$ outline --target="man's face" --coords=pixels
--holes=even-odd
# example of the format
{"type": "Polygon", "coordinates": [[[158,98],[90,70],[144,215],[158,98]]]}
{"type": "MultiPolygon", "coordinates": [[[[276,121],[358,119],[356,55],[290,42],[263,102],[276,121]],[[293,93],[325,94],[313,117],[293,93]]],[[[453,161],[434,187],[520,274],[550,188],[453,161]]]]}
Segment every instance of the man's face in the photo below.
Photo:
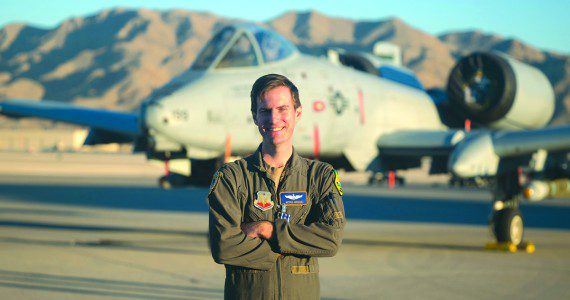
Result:
{"type": "Polygon", "coordinates": [[[301,115],[302,110],[301,107],[295,109],[293,99],[289,88],[284,86],[279,86],[266,92],[258,103],[256,116],[254,120],[264,141],[275,146],[287,143],[292,143],[292,139],[295,125],[301,115]]]}

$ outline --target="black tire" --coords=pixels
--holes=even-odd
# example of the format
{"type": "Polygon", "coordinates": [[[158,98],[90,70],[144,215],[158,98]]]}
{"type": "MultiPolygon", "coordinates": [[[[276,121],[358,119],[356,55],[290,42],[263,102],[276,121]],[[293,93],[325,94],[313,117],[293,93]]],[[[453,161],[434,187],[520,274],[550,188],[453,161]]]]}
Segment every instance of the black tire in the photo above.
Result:
{"type": "Polygon", "coordinates": [[[168,190],[174,188],[184,187],[189,185],[190,184],[189,179],[189,177],[180,174],[174,173],[173,172],[168,175],[167,175],[160,177],[159,182],[159,186],[163,189],[168,190]]]}
{"type": "Polygon", "coordinates": [[[499,243],[511,243],[517,246],[523,241],[524,233],[524,225],[522,215],[518,209],[510,208],[507,208],[494,212],[492,223],[493,232],[496,238],[499,243]]]}

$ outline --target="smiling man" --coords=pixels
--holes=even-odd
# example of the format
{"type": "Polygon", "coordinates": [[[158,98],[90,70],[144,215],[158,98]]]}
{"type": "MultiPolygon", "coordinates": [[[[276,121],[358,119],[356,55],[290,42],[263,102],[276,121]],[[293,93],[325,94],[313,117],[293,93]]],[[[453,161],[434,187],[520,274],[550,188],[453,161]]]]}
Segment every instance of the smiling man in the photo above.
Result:
{"type": "Polygon", "coordinates": [[[303,113],[297,87],[283,75],[271,74],[261,77],[254,83],[251,93],[251,109],[254,121],[258,128],[263,140],[255,153],[243,159],[224,165],[214,176],[208,197],[210,209],[209,233],[212,256],[217,263],[224,264],[226,268],[225,299],[318,299],[320,295],[317,257],[329,257],[335,255],[341,243],[345,220],[341,187],[337,172],[328,164],[299,157],[293,147],[293,137],[295,126],[303,113]]]}

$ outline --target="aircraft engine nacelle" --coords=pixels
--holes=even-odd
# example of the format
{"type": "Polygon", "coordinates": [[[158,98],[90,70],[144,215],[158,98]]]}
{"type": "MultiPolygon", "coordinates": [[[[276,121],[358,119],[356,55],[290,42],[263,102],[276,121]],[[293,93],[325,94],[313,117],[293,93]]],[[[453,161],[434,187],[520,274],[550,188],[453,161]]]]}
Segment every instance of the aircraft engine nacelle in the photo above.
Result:
{"type": "Polygon", "coordinates": [[[553,88],[548,80],[540,70],[516,60],[509,56],[496,52],[490,53],[476,52],[459,60],[452,70],[449,77],[447,87],[447,93],[449,104],[453,110],[464,118],[470,119],[475,125],[498,129],[532,129],[542,127],[548,123],[553,116],[555,101],[553,88]]]}
{"type": "Polygon", "coordinates": [[[360,51],[347,51],[340,49],[328,49],[327,54],[329,61],[338,65],[343,65],[354,69],[390,80],[420,90],[424,90],[423,86],[415,74],[410,70],[401,65],[401,59],[399,55],[399,47],[384,43],[377,43],[374,51],[378,54],[373,54],[360,51]],[[394,52],[392,56],[388,55],[384,55],[382,51],[394,52]]]}

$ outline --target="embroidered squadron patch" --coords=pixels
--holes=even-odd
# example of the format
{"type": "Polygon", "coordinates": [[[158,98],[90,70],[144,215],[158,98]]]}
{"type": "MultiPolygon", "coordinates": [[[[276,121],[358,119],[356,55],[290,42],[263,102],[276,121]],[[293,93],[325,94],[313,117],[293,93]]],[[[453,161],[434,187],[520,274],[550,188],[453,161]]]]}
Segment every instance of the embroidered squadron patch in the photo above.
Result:
{"type": "Polygon", "coordinates": [[[269,210],[269,209],[273,208],[274,204],[274,203],[271,198],[271,193],[266,191],[258,191],[257,193],[257,197],[254,202],[254,206],[259,209],[263,211],[269,210]]]}
{"type": "Polygon", "coordinates": [[[343,195],[343,191],[340,180],[338,173],[335,169],[334,171],[335,177],[334,182],[336,187],[338,191],[341,196],[343,195]]]}
{"type": "Polygon", "coordinates": [[[306,205],[307,203],[307,196],[306,192],[302,191],[304,192],[284,192],[280,193],[280,197],[281,203],[282,205],[293,206],[297,206],[306,205]]]}
{"type": "Polygon", "coordinates": [[[220,177],[222,176],[222,173],[219,172],[219,170],[214,173],[212,181],[210,185],[209,192],[208,194],[211,194],[213,190],[216,186],[218,182],[220,177]]]}

